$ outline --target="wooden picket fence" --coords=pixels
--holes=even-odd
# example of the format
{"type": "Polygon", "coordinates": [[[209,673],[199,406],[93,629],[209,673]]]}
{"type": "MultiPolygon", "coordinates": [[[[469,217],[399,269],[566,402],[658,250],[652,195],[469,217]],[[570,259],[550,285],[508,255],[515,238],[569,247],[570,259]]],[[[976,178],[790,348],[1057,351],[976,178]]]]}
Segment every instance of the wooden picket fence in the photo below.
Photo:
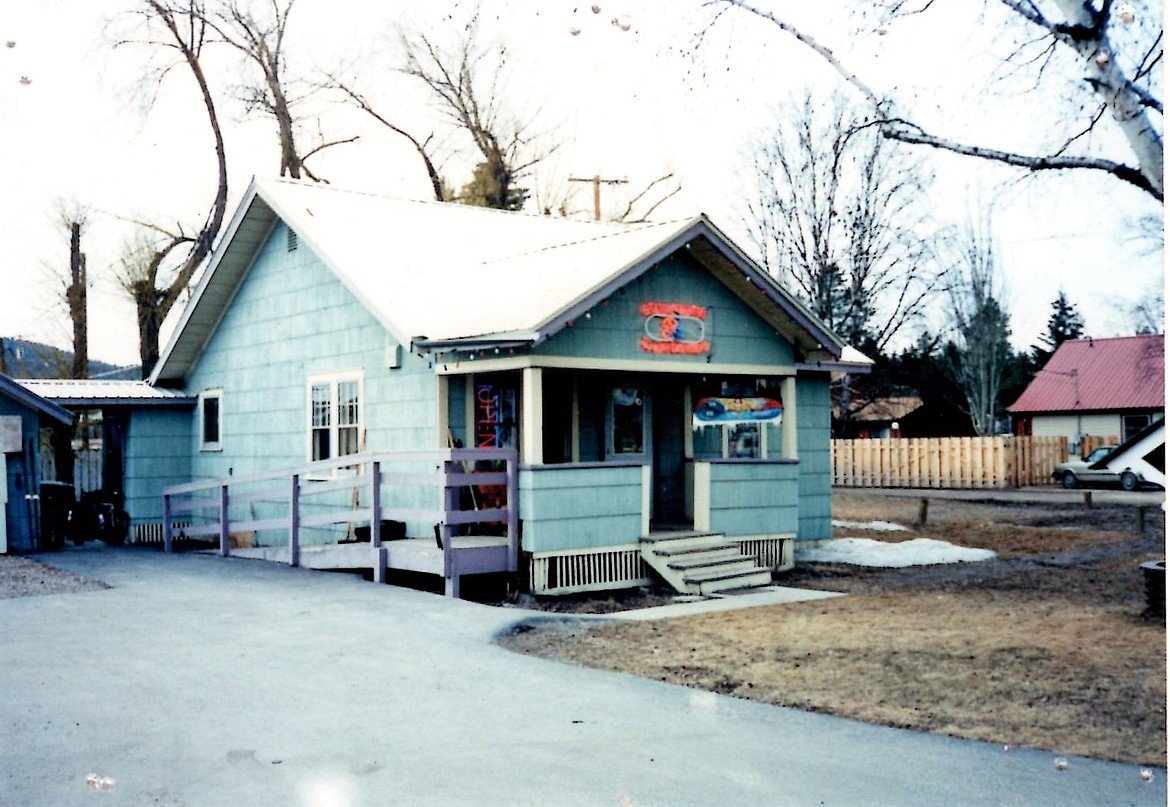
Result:
{"type": "Polygon", "coordinates": [[[1055,465],[1068,459],[1068,439],[1064,437],[997,437],[864,439],[832,440],[833,481],[835,485],[846,487],[894,487],[917,488],[995,489],[1052,484],[1051,474],[1055,465]]]}

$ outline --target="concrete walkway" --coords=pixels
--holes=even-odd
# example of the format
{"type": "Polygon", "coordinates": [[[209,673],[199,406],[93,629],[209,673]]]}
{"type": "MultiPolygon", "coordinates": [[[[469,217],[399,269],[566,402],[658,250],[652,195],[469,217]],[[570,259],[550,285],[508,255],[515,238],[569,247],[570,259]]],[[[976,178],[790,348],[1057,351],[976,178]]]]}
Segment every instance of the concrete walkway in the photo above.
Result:
{"type": "Polygon", "coordinates": [[[0,600],[0,805],[190,805],[354,807],[358,805],[900,805],[1165,805],[1165,769],[1144,782],[1137,767],[1069,757],[1067,770],[1056,770],[1054,754],[919,734],[762,705],[632,677],[562,665],[508,653],[491,640],[524,614],[361,581],[355,577],[298,570],[260,562],[86,547],[41,559],[112,585],[105,591],[0,600]],[[86,786],[89,774],[114,780],[99,793],[86,786]]]}

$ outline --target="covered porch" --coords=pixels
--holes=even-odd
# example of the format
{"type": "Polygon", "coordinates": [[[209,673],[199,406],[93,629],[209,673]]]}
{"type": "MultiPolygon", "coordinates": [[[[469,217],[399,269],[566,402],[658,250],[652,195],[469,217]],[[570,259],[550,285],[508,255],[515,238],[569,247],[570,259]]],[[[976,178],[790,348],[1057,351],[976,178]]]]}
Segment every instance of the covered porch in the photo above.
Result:
{"type": "Polygon", "coordinates": [[[474,360],[474,373],[439,369],[440,432],[456,445],[514,448],[518,453],[518,502],[526,585],[534,593],[558,594],[646,585],[663,576],[680,590],[698,593],[770,582],[770,571],[791,566],[798,521],[799,496],[798,417],[794,368],[666,367],[658,360],[651,366],[575,366],[571,360],[474,360]],[[704,546],[682,547],[679,538],[701,540],[704,546]],[[690,565],[689,583],[673,572],[690,565]]]}

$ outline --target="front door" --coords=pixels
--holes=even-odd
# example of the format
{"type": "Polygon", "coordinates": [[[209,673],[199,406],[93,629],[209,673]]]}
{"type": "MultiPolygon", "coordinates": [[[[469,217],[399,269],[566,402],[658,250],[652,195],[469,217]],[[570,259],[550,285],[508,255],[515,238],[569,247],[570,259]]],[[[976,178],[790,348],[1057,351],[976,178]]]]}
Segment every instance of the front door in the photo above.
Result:
{"type": "Polygon", "coordinates": [[[684,424],[681,383],[665,380],[649,385],[616,386],[611,389],[607,407],[606,428],[606,460],[642,461],[651,466],[651,519],[658,525],[682,525],[685,519],[684,424]]]}
{"type": "Polygon", "coordinates": [[[685,522],[684,420],[682,387],[681,383],[673,380],[664,380],[654,385],[652,392],[654,404],[652,416],[653,473],[652,520],[659,526],[683,526],[685,522]]]}

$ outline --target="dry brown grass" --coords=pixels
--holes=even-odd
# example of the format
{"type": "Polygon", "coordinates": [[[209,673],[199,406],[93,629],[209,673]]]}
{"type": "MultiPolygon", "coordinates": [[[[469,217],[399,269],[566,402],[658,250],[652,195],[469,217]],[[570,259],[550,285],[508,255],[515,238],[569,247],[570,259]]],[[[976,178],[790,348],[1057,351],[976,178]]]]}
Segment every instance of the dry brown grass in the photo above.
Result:
{"type": "MultiPolygon", "coordinates": [[[[509,640],[518,650],[767,702],[842,715],[872,722],[1134,763],[1166,764],[1166,624],[1143,617],[1144,598],[1137,563],[1159,553],[1164,526],[1160,516],[1145,539],[1137,542],[1126,530],[1128,512],[1054,512],[1024,507],[932,502],[929,527],[913,533],[869,535],[894,540],[918,535],[996,549],[1006,560],[984,564],[876,572],[820,565],[804,569],[785,582],[854,592],[850,597],[644,623],[627,623],[523,633],[509,640]]],[[[870,494],[846,496],[834,514],[843,519],[914,522],[918,503],[870,494]]]]}

